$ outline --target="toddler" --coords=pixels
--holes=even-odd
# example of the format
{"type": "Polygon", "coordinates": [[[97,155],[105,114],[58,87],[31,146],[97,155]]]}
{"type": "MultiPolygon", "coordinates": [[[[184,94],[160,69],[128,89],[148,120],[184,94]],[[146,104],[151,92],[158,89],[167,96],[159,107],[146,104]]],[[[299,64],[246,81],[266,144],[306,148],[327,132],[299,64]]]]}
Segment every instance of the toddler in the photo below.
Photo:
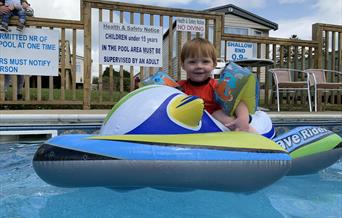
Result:
{"type": "Polygon", "coordinates": [[[235,117],[230,117],[224,113],[220,106],[214,101],[214,90],[217,85],[217,81],[211,78],[211,72],[216,67],[217,61],[216,50],[212,43],[205,39],[201,38],[196,38],[185,43],[181,52],[181,62],[182,68],[187,72],[187,80],[182,80],[178,82],[182,89],[182,91],[189,95],[193,95],[202,98],[205,103],[205,109],[216,119],[229,128],[236,131],[241,131],[256,132],[249,125],[249,112],[245,103],[241,101],[236,108],[235,113],[235,117]]]}

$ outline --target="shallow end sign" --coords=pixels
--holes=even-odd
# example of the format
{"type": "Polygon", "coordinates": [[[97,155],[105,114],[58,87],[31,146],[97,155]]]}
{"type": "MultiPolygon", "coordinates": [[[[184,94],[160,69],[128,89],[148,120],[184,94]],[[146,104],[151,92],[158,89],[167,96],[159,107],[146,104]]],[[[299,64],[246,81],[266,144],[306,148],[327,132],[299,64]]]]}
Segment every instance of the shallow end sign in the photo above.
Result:
{"type": "Polygon", "coordinates": [[[42,29],[26,28],[23,33],[16,31],[14,27],[10,27],[11,32],[0,32],[0,74],[29,75],[58,76],[59,58],[59,34],[58,30],[46,30],[42,29]]]}
{"type": "Polygon", "coordinates": [[[227,50],[227,59],[230,60],[234,61],[239,60],[253,58],[253,50],[254,46],[253,43],[241,42],[228,41],[226,46],[227,50]]]}

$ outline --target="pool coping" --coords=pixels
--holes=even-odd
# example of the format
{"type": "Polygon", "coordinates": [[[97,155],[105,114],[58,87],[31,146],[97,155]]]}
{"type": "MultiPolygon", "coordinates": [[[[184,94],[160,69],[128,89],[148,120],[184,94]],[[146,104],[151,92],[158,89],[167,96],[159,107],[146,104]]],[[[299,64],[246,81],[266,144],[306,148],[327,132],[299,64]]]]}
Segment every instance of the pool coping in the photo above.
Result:
{"type": "MultiPolygon", "coordinates": [[[[0,112],[0,126],[25,125],[80,125],[80,124],[84,125],[88,124],[95,125],[101,125],[107,113],[111,110],[5,110],[0,112]]],[[[314,122],[329,121],[342,122],[342,112],[338,111],[330,111],[328,112],[267,112],[271,118],[275,122],[314,122]]]]}

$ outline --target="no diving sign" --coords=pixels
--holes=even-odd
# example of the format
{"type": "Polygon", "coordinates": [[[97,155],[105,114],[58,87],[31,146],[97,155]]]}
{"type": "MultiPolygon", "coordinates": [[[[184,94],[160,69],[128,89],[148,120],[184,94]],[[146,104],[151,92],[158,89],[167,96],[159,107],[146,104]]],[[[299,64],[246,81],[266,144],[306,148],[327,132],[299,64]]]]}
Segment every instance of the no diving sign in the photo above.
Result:
{"type": "Polygon", "coordinates": [[[176,21],[176,29],[177,31],[192,32],[204,34],[205,30],[205,19],[201,19],[182,17],[178,17],[176,21]]]}

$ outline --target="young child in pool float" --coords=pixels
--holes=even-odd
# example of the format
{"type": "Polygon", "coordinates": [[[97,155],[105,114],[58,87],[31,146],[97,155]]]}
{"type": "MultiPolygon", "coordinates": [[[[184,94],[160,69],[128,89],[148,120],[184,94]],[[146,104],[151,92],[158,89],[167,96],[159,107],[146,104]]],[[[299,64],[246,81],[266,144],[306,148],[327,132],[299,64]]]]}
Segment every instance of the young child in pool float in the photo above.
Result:
{"type": "Polygon", "coordinates": [[[183,47],[181,53],[181,62],[182,68],[186,71],[188,79],[179,81],[178,83],[184,93],[202,98],[205,103],[205,109],[215,118],[231,130],[240,131],[256,132],[249,124],[249,112],[246,103],[242,101],[239,102],[234,113],[235,117],[230,117],[224,113],[220,105],[215,102],[214,95],[214,90],[217,86],[217,81],[211,78],[211,72],[216,67],[217,61],[216,50],[212,43],[205,39],[201,38],[196,38],[186,42],[183,47]]]}

